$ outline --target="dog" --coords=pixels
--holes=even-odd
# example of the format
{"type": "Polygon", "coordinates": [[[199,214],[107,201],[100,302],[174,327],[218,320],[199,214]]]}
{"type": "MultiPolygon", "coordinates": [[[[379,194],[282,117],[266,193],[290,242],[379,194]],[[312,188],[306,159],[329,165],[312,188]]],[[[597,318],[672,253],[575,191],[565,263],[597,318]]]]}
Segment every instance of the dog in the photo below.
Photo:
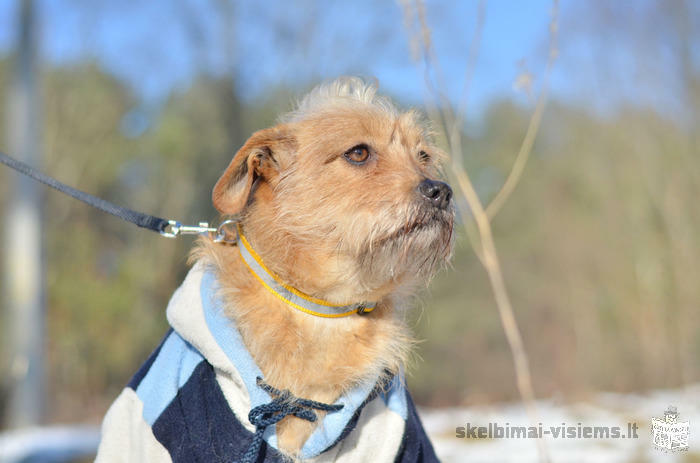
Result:
{"type": "Polygon", "coordinates": [[[317,86],[274,126],[254,133],[234,156],[213,189],[212,199],[217,210],[237,223],[237,244],[224,245],[202,236],[191,254],[192,269],[167,306],[170,332],[110,408],[104,420],[97,461],[340,461],[345,462],[438,461],[403,381],[405,365],[414,342],[404,318],[407,302],[452,255],[454,210],[451,187],[439,180],[442,154],[432,140],[432,133],[417,111],[400,112],[388,98],[377,95],[377,85],[350,76],[317,86]]]}

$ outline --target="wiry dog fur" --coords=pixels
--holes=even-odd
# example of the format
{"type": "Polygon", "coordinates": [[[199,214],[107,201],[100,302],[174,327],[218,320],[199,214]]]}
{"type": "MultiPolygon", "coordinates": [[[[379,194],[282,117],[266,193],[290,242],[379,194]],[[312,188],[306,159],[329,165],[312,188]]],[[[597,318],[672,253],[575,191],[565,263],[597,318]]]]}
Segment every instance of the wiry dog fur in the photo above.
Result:
{"type": "MultiPolygon", "coordinates": [[[[200,240],[192,256],[216,268],[231,319],[235,320],[245,344],[265,376],[265,381],[280,389],[288,389],[296,396],[331,403],[352,387],[398,371],[403,366],[413,342],[402,316],[403,301],[430,278],[440,264],[448,259],[452,249],[453,207],[442,210],[425,206],[416,188],[423,179],[437,177],[440,152],[432,143],[429,131],[416,112],[399,112],[389,100],[376,95],[376,87],[356,78],[343,78],[316,88],[274,127],[255,132],[234,157],[213,191],[213,203],[222,214],[234,216],[242,225],[248,239],[270,270],[308,295],[341,304],[378,300],[377,308],[368,315],[329,319],[312,316],[291,308],[264,289],[243,264],[235,247],[213,244],[209,239],[200,240]],[[362,165],[351,164],[343,155],[357,145],[367,145],[371,157],[362,165]]],[[[317,423],[313,423],[289,416],[277,425],[279,447],[292,456],[298,451],[317,423]]]]}

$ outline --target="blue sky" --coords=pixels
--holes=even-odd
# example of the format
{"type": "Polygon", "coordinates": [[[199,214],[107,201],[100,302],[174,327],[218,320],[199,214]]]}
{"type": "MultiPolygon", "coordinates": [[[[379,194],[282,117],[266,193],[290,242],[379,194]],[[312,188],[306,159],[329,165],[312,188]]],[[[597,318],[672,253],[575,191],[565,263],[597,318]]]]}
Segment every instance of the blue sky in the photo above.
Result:
{"type": "MultiPolygon", "coordinates": [[[[185,88],[202,68],[214,74],[224,73],[233,62],[235,82],[242,97],[253,100],[279,84],[304,89],[314,83],[345,73],[377,77],[383,89],[414,105],[422,102],[425,92],[422,67],[412,59],[401,7],[394,1],[357,0],[353,2],[304,0],[259,2],[251,1],[178,0],[121,1],[93,0],[38,0],[41,22],[41,53],[49,63],[66,64],[90,58],[97,60],[102,67],[122,79],[149,104],[161,102],[174,89],[185,88]],[[232,18],[230,32],[224,29],[227,10],[232,18]]],[[[616,35],[626,32],[624,27],[607,38],[597,37],[581,27],[594,13],[583,4],[564,1],[561,6],[560,37],[562,56],[553,72],[551,86],[555,97],[603,111],[623,101],[650,105],[673,112],[678,102],[663,92],[646,92],[640,102],[638,83],[629,81],[621,70],[637,65],[628,41],[618,40],[616,35]],[[595,74],[602,54],[612,79],[595,74]]],[[[527,105],[532,102],[512,85],[524,69],[533,74],[535,89],[539,86],[547,54],[551,0],[508,1],[494,0],[486,2],[484,29],[478,61],[469,92],[470,115],[477,116],[493,99],[510,98],[527,105]]],[[[457,100],[462,91],[465,62],[476,25],[478,1],[426,1],[433,39],[450,97],[457,100]]],[[[0,55],[8,53],[14,43],[17,0],[0,0],[0,55]]],[[[636,22],[635,13],[643,17],[645,0],[619,3],[622,15],[636,22]]]]}

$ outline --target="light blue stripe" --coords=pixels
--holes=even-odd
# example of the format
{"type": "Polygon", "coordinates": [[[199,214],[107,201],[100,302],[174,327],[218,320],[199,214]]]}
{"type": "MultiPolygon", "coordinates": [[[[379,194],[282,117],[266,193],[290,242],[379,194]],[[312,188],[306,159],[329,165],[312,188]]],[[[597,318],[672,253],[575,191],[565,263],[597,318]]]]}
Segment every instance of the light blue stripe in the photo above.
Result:
{"type": "Polygon", "coordinates": [[[143,416],[146,422],[152,426],[160,415],[176,396],[179,390],[188,380],[197,365],[204,360],[200,353],[180,337],[176,332],[172,332],[165,341],[150,369],[137,388],[136,393],[144,405],[143,416]]]}
{"type": "Polygon", "coordinates": [[[388,391],[383,394],[383,398],[388,408],[399,415],[405,420],[407,420],[408,410],[406,396],[407,392],[405,386],[405,380],[403,374],[399,374],[394,377],[391,385],[388,391]]]}
{"type": "MultiPolygon", "coordinates": [[[[359,407],[367,398],[375,385],[362,388],[356,388],[336,401],[335,404],[343,404],[344,408],[337,412],[327,414],[323,421],[323,426],[317,428],[304,445],[301,454],[302,458],[312,458],[317,456],[337,440],[359,407]]],[[[408,415],[403,373],[394,377],[388,390],[380,394],[387,407],[406,420],[408,415]]]]}
{"type": "MultiPolygon", "coordinates": [[[[200,291],[205,320],[209,329],[217,343],[237,369],[242,378],[251,402],[251,409],[257,406],[268,403],[273,399],[269,394],[257,386],[256,377],[263,377],[263,374],[246,348],[238,330],[232,320],[224,315],[221,304],[217,297],[218,285],[215,275],[210,271],[206,271],[202,277],[200,291]]],[[[265,430],[264,437],[270,445],[269,437],[275,434],[275,426],[270,426],[265,430]]],[[[248,417],[237,417],[243,421],[248,422],[248,417]]]]}
{"type": "Polygon", "coordinates": [[[301,455],[303,459],[316,457],[337,440],[359,407],[367,398],[372,391],[375,385],[371,384],[364,387],[357,387],[353,389],[345,395],[338,399],[334,404],[342,404],[343,408],[338,411],[326,414],[321,425],[316,428],[302,448],[301,455]]]}

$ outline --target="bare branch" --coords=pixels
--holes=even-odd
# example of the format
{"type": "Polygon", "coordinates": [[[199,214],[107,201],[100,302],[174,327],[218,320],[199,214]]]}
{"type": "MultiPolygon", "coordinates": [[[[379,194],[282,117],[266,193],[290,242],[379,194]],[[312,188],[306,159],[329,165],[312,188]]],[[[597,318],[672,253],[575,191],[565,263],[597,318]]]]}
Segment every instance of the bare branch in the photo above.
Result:
{"type": "Polygon", "coordinates": [[[532,150],[536,136],[539,130],[541,122],[548,96],[549,79],[554,62],[558,54],[557,42],[558,26],[558,0],[553,0],[552,14],[550,25],[550,45],[546,68],[543,77],[542,87],[538,99],[535,110],[532,115],[524,138],[511,170],[505,182],[500,190],[486,208],[486,212],[490,220],[496,215],[505,203],[517,185],[522,175],[532,150]]]}
{"type": "MultiPolygon", "coordinates": [[[[480,243],[477,254],[489,277],[502,325],[513,357],[517,386],[528,415],[530,422],[534,425],[539,422],[528,359],[506,287],[494,241],[489,218],[461,161],[463,155],[461,147],[461,125],[466,107],[466,89],[457,114],[452,114],[450,101],[444,95],[445,86],[441,70],[430,39],[430,32],[422,0],[414,0],[414,9],[420,25],[420,42],[422,47],[426,81],[432,100],[428,102],[429,111],[440,113],[440,119],[448,139],[452,170],[464,198],[472,212],[478,231],[480,243]],[[431,68],[435,74],[437,86],[433,85],[430,76],[431,68]],[[436,102],[440,103],[437,108],[436,102]]],[[[550,461],[545,442],[539,439],[537,443],[540,460],[544,462],[550,461]]],[[[470,79],[476,59],[476,51],[471,51],[468,62],[465,80],[470,79]]],[[[470,227],[471,221],[466,218],[466,212],[461,211],[467,233],[474,247],[476,240],[470,227]]],[[[477,23],[477,31],[472,42],[472,50],[478,50],[483,16],[477,23]]],[[[534,137],[541,120],[541,108],[531,135],[526,140],[534,137]]],[[[554,0],[552,32],[556,27],[557,0],[554,0]]],[[[553,61],[553,55],[550,51],[549,61],[553,61]]],[[[406,9],[407,1],[402,0],[402,4],[406,9]]],[[[546,99],[541,99],[542,109],[546,99]]],[[[469,87],[467,81],[464,88],[469,87]]]]}

